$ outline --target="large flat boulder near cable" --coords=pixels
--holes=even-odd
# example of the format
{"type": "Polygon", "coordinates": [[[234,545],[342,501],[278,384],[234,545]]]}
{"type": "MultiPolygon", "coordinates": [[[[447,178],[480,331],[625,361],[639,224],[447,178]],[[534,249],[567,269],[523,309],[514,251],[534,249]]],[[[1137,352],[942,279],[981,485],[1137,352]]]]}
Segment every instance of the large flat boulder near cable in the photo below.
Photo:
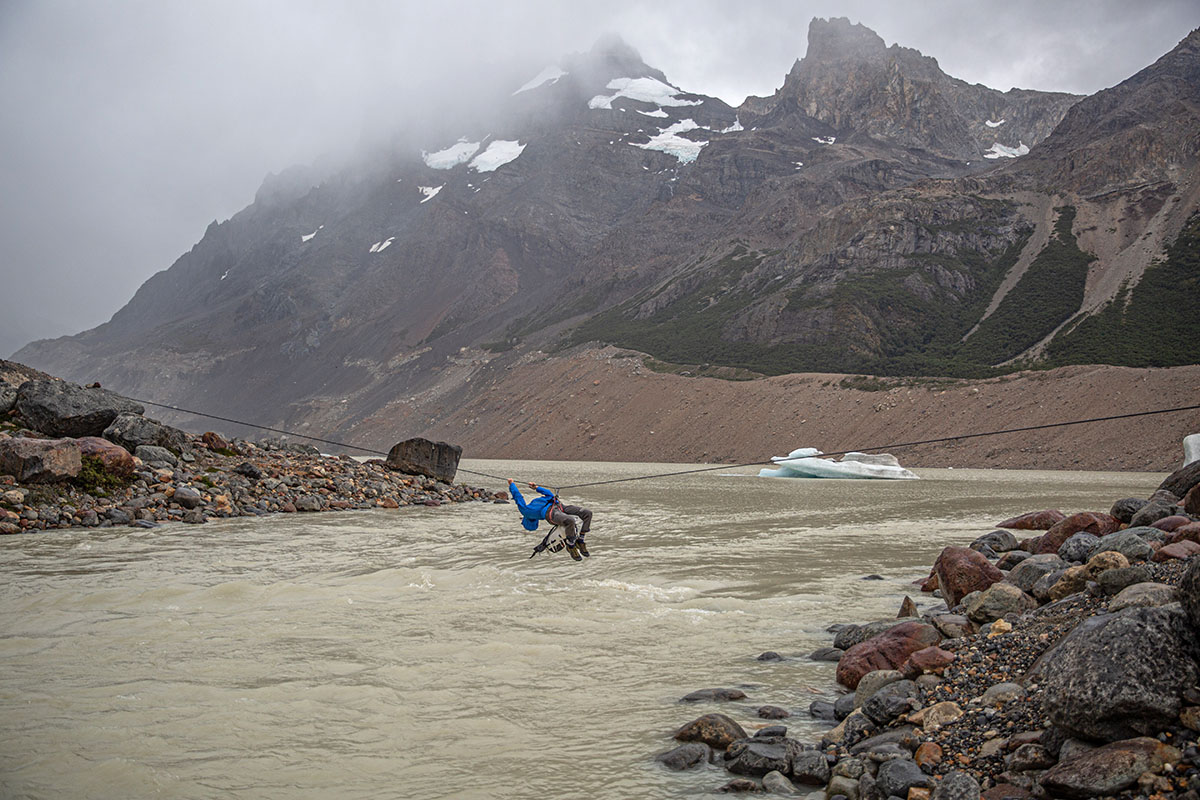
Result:
{"type": "Polygon", "coordinates": [[[1159,491],[1165,490],[1179,498],[1185,497],[1191,489],[1200,483],[1200,461],[1196,461],[1183,467],[1170,474],[1158,487],[1159,491]]]}
{"type": "Polygon", "coordinates": [[[103,438],[116,443],[132,453],[136,453],[137,448],[141,446],[161,447],[174,453],[182,453],[189,445],[189,437],[183,431],[138,414],[121,413],[103,431],[103,438]]]}
{"type": "Polygon", "coordinates": [[[122,413],[141,415],[145,411],[142,405],[105,389],[84,387],[66,381],[54,380],[31,380],[21,385],[17,392],[15,407],[30,428],[51,436],[75,438],[89,436],[98,436],[122,413]]]}
{"type": "Polygon", "coordinates": [[[410,474],[423,475],[448,483],[453,483],[461,456],[462,447],[444,442],[435,442],[419,437],[399,442],[391,448],[385,462],[390,469],[410,474]]]}

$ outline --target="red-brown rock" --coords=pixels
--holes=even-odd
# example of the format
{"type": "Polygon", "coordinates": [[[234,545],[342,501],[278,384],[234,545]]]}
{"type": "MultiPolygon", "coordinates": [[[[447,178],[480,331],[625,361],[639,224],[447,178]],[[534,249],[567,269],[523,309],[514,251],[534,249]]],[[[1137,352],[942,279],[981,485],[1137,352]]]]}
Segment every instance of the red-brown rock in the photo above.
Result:
{"type": "Polygon", "coordinates": [[[219,434],[211,431],[204,433],[201,437],[202,443],[209,449],[214,451],[221,450],[227,450],[231,449],[230,443],[219,434]]]}
{"type": "Polygon", "coordinates": [[[968,548],[948,546],[939,555],[934,565],[934,572],[948,607],[953,608],[967,594],[973,591],[980,591],[987,588],[1004,577],[1004,573],[997,569],[984,555],[968,548]]]}
{"type": "Polygon", "coordinates": [[[60,439],[6,438],[0,440],[0,473],[12,475],[21,483],[45,483],[65,480],[77,476],[82,466],[81,453],[75,439],[66,438],[60,439]]]}
{"type": "Polygon", "coordinates": [[[1076,533],[1083,532],[1099,536],[1103,536],[1119,530],[1122,524],[1118,519],[1106,513],[1082,512],[1064,518],[1052,526],[1041,536],[1032,552],[1036,554],[1047,553],[1056,553],[1065,541],[1076,533]]]}
{"type": "Polygon", "coordinates": [[[1166,542],[1170,544],[1180,541],[1188,540],[1200,542],[1200,522],[1193,522],[1175,529],[1175,530],[1168,535],[1166,542]]]}
{"type": "Polygon", "coordinates": [[[1006,520],[995,527],[1022,530],[1047,530],[1066,517],[1060,510],[1044,510],[1037,512],[1031,512],[1006,520]]]}
{"type": "Polygon", "coordinates": [[[1173,559],[1187,559],[1196,554],[1200,553],[1200,545],[1194,541],[1186,539],[1175,543],[1161,546],[1152,556],[1152,561],[1157,562],[1161,562],[1173,559]]]}
{"type": "Polygon", "coordinates": [[[1191,488],[1181,501],[1181,504],[1185,512],[1191,515],[1196,516],[1200,515],[1200,483],[1191,488]]]}
{"type": "Polygon", "coordinates": [[[1150,523],[1150,526],[1166,532],[1172,532],[1180,528],[1193,522],[1192,518],[1182,515],[1174,515],[1165,517],[1150,523]]]}
{"type": "Polygon", "coordinates": [[[919,582],[921,592],[933,592],[939,588],[938,578],[936,572],[931,571],[931,574],[925,579],[919,582]]]}
{"type": "Polygon", "coordinates": [[[934,626],[920,622],[914,621],[899,624],[879,635],[853,646],[846,651],[838,663],[836,674],[837,681],[850,689],[855,689],[863,676],[869,672],[879,669],[895,669],[905,662],[912,653],[937,644],[943,638],[934,626]]]}
{"type": "Polygon", "coordinates": [[[1005,783],[1001,783],[981,793],[981,800],[1028,800],[1034,796],[1027,790],[1015,785],[1005,783]]]}
{"type": "Polygon", "coordinates": [[[923,673],[931,673],[940,675],[956,658],[955,653],[944,650],[936,646],[932,646],[912,653],[900,667],[900,671],[907,677],[914,677],[923,673]]]}
{"type": "Polygon", "coordinates": [[[99,459],[107,473],[116,477],[127,478],[132,476],[135,469],[134,457],[123,447],[100,437],[81,437],[75,440],[80,449],[82,456],[91,457],[99,459]]]}

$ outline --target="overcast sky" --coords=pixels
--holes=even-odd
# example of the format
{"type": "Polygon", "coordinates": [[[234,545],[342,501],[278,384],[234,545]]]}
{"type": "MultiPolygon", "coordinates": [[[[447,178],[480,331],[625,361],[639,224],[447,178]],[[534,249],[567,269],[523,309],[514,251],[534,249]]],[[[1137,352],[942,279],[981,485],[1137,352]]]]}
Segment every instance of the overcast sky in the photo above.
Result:
{"type": "Polygon", "coordinates": [[[859,0],[851,2],[812,0],[611,0],[586,4],[565,0],[403,2],[376,0],[0,0],[0,357],[37,338],[75,333],[106,321],[151,274],[166,268],[199,239],[209,221],[226,219],[250,203],[265,173],[351,151],[366,133],[419,131],[423,118],[512,90],[563,53],[585,50],[604,32],[618,33],[682,89],[715,95],[736,106],[748,94],[770,94],[805,48],[811,17],[847,16],[895,42],[937,58],[943,70],[956,77],[1001,89],[1014,87],[1089,93],[1114,85],[1160,57],[1200,23],[1198,0],[986,0],[859,0]]]}

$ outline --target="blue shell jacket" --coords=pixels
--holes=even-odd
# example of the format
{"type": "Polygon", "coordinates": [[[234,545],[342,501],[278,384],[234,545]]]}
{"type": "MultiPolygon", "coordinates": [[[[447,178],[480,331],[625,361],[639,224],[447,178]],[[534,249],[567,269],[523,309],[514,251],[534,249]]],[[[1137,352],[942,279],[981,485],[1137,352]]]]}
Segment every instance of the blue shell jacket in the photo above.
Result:
{"type": "Polygon", "coordinates": [[[533,531],[537,529],[540,521],[545,520],[548,512],[555,502],[555,494],[544,487],[537,487],[538,496],[526,502],[516,485],[510,482],[509,490],[522,516],[522,525],[526,530],[533,531]]]}

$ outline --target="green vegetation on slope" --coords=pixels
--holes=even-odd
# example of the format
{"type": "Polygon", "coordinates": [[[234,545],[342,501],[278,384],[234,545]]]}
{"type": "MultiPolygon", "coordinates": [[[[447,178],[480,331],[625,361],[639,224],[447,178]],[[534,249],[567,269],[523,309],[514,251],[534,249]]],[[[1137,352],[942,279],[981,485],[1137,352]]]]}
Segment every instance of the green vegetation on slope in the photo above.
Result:
{"type": "Polygon", "coordinates": [[[1200,213],[1191,217],[1167,252],[1165,260],[1154,261],[1131,292],[1126,286],[1101,310],[1060,333],[1047,347],[1046,361],[1049,366],[1089,363],[1104,363],[1135,367],[1165,367],[1200,363],[1200,327],[1197,323],[1196,309],[1200,307],[1200,213]]]}
{"type": "Polygon", "coordinates": [[[1017,356],[1051,333],[1055,328],[1076,313],[1082,303],[1088,267],[1095,257],[1079,249],[1072,228],[1076,213],[1075,207],[1065,206],[1057,209],[1059,216],[1050,239],[1018,282],[1004,298],[993,314],[983,321],[958,352],[959,359],[974,364],[994,365],[1017,356]]]}

